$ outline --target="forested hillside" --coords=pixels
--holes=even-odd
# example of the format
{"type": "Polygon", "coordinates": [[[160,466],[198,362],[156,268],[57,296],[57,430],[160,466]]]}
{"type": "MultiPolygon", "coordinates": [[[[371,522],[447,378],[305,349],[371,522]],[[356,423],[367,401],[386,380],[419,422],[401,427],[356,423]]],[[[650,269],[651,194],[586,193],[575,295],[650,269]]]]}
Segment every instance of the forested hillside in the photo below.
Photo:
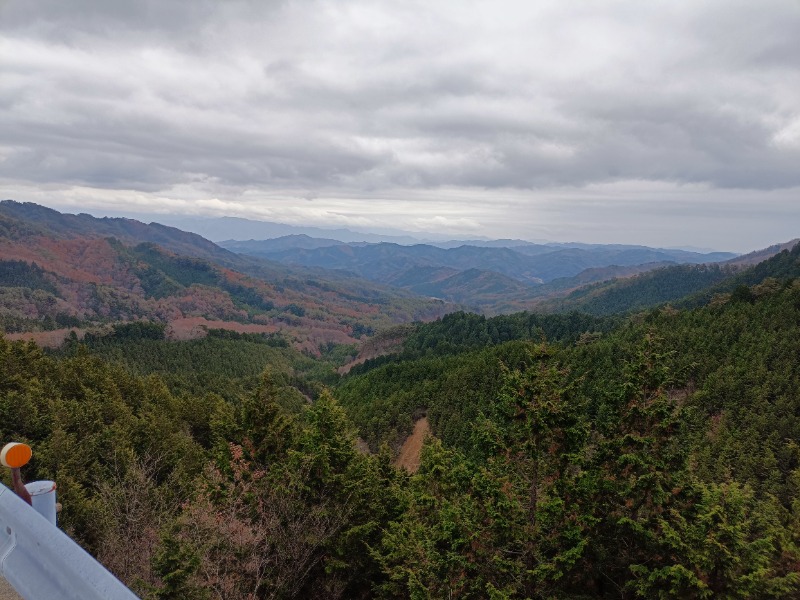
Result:
{"type": "Polygon", "coordinates": [[[333,385],[338,378],[336,368],[356,354],[356,345],[329,344],[321,346],[312,359],[311,353],[298,351],[280,334],[239,333],[230,330],[210,329],[204,337],[188,340],[169,340],[166,336],[166,326],[158,323],[136,323],[114,325],[110,333],[88,334],[80,341],[73,335],[63,347],[49,352],[52,356],[69,357],[85,351],[108,362],[119,364],[135,375],[158,375],[173,393],[203,393],[211,392],[216,393],[231,401],[243,392],[254,389],[266,365],[268,364],[273,377],[291,397],[291,404],[304,403],[312,397],[316,397],[324,385],[333,385]]]}
{"type": "MultiPolygon", "coordinates": [[[[652,310],[630,318],[522,313],[492,318],[461,313],[404,329],[385,346],[395,353],[365,362],[341,377],[335,369],[354,358],[356,346],[328,344],[314,356],[297,352],[283,336],[212,331],[203,339],[176,342],[165,339],[165,324],[119,323],[107,335],[71,339],[65,348],[48,355],[32,344],[0,340],[0,429],[3,439],[30,442],[35,452],[25,478],[52,478],[58,482],[64,528],[145,598],[610,598],[795,597],[800,592],[800,299],[796,251],[781,254],[738,281],[734,289],[697,308],[652,310]],[[417,418],[427,415],[433,434],[423,448],[419,470],[413,475],[392,466],[394,452],[417,418]]],[[[36,270],[18,265],[5,276],[11,281],[22,273],[46,287],[48,280],[36,270]]]]}
{"type": "MultiPolygon", "coordinates": [[[[6,326],[80,326],[58,350],[0,337],[0,436],[29,443],[35,452],[24,477],[57,480],[63,528],[143,597],[148,599],[359,598],[788,598],[800,592],[800,245],[752,266],[673,266],[572,292],[561,301],[562,314],[523,312],[492,317],[457,311],[429,323],[392,324],[435,315],[443,303],[417,301],[373,285],[286,275],[282,280],[234,270],[207,257],[180,254],[151,241],[125,242],[135,225],[110,221],[88,236],[92,217],[47,214],[42,224],[2,215],[1,310],[6,326]],[[431,429],[414,474],[394,465],[397,450],[422,416],[431,429]],[[187,321],[203,335],[175,334],[187,321]],[[109,226],[124,237],[102,237],[109,226]]],[[[450,275],[481,284],[490,296],[495,277],[467,270],[450,275]]]]}
{"type": "Polygon", "coordinates": [[[686,296],[708,288],[717,283],[730,278],[737,272],[736,268],[713,265],[676,265],[659,268],[627,279],[614,280],[583,286],[563,297],[544,301],[536,305],[537,311],[552,312],[579,311],[596,315],[610,315],[645,309],[682,299],[686,296]]]}
{"type": "MultiPolygon", "coordinates": [[[[289,331],[297,344],[311,351],[321,343],[351,343],[365,333],[410,320],[427,320],[466,306],[491,315],[527,310],[566,312],[577,310],[601,316],[642,309],[682,298],[730,278],[742,266],[709,264],[664,266],[666,261],[698,262],[720,260],[731,255],[722,253],[705,254],[631,246],[557,245],[525,244],[509,247],[467,246],[440,248],[426,245],[404,246],[396,244],[346,244],[297,236],[271,241],[230,243],[239,252],[252,252],[293,265],[230,252],[196,235],[154,223],[66,214],[33,204],[0,201],[0,324],[6,332],[50,331],[139,319],[154,319],[166,323],[188,318],[212,321],[211,328],[225,327],[232,322],[258,324],[262,332],[289,331]]],[[[698,301],[706,302],[714,290],[698,301]]]]}
{"type": "Polygon", "coordinates": [[[756,289],[749,297],[739,294],[694,311],[658,311],[599,336],[585,336],[573,345],[514,342],[446,357],[423,357],[383,366],[345,381],[336,393],[372,442],[396,442],[398,430],[409,427],[408,414],[427,414],[438,441],[429,444],[419,473],[412,479],[409,510],[391,530],[384,564],[401,583],[387,588],[398,594],[405,588],[440,598],[455,591],[467,597],[566,597],[785,597],[797,594],[800,505],[797,501],[800,423],[800,284],[788,279],[756,289]],[[391,407],[404,406],[397,418],[391,418],[391,407]],[[420,574],[411,565],[426,565],[420,574]]]}
{"type": "Polygon", "coordinates": [[[708,304],[716,297],[722,299],[738,287],[755,285],[770,277],[780,279],[800,276],[798,261],[800,257],[800,245],[791,243],[772,247],[729,263],[696,265],[675,265],[659,267],[630,277],[599,282],[582,286],[561,297],[546,298],[534,304],[534,309],[543,312],[561,312],[578,311],[595,315],[616,315],[657,307],[671,302],[684,307],[698,307],[708,304]],[[762,260],[755,261],[756,256],[762,260]]]}
{"type": "Polygon", "coordinates": [[[758,294],[773,287],[777,283],[792,278],[800,277],[800,243],[794,243],[768,259],[761,261],[737,274],[703,290],[696,292],[678,304],[683,307],[694,307],[701,306],[714,301],[725,301],[730,293],[741,295],[746,299],[751,298],[752,293],[758,294]],[[753,290],[746,289],[754,286],[761,286],[753,290]]]}
{"type": "Polygon", "coordinates": [[[323,393],[314,404],[289,410],[280,401],[283,392],[267,375],[256,388],[229,401],[216,394],[171,393],[157,376],[139,377],[80,351],[72,357],[54,361],[32,345],[0,341],[0,409],[3,438],[28,442],[34,447],[34,459],[25,472],[26,479],[49,478],[57,480],[62,509],[60,525],[144,598],[204,598],[293,597],[301,598],[356,597],[365,594],[381,573],[365,549],[380,539],[380,528],[403,509],[394,494],[403,477],[389,466],[386,458],[365,456],[356,450],[347,418],[329,395],[323,393]]]}

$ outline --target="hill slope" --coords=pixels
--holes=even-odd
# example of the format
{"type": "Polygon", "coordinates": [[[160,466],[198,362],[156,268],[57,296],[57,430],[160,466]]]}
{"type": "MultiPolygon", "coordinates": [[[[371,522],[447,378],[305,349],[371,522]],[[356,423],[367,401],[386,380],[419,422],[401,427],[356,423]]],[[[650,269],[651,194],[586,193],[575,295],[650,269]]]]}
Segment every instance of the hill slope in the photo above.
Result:
{"type": "Polygon", "coordinates": [[[395,323],[438,316],[449,308],[440,301],[414,299],[411,294],[351,277],[331,274],[324,279],[315,270],[297,269],[231,253],[198,236],[160,225],[148,225],[125,219],[96,219],[87,215],[65,215],[42,207],[8,201],[0,203],[0,258],[3,262],[0,292],[0,321],[7,331],[23,331],[141,319],[174,322],[190,318],[258,324],[265,332],[284,331],[314,352],[321,342],[350,343],[363,332],[395,323]]]}
{"type": "MultiPolygon", "coordinates": [[[[596,315],[618,314],[650,308],[670,302],[686,307],[696,307],[709,303],[715,295],[732,292],[737,286],[757,284],[768,277],[781,278],[800,276],[800,271],[795,260],[800,249],[795,241],[771,247],[731,261],[708,265],[677,265],[665,266],[627,278],[602,281],[577,288],[562,297],[542,299],[534,308],[546,312],[558,312],[581,311],[596,315]]],[[[563,286],[571,280],[563,280],[559,283],[563,286]]]]}
{"type": "MultiPolygon", "coordinates": [[[[786,251],[733,278],[753,283],[698,309],[653,311],[610,331],[580,337],[576,344],[552,345],[514,341],[486,347],[454,344],[494,330],[506,317],[486,320],[456,315],[417,328],[426,351],[350,372],[336,392],[358,426],[360,434],[376,447],[385,442],[400,446],[418,416],[425,414],[434,438],[423,452],[409,512],[387,545],[394,575],[411,589],[455,581],[477,598],[504,573],[506,597],[620,598],[622,590],[637,590],[629,597],[666,598],[724,597],[795,598],[800,590],[797,566],[800,554],[795,533],[800,522],[797,499],[800,420],[800,255],[786,251]],[[527,547],[513,569],[485,557],[516,556],[508,547],[527,547]],[[445,564],[418,583],[419,564],[445,564]],[[553,570],[535,571],[549,559],[553,570]],[[437,353],[440,345],[457,351],[437,353]]],[[[515,330],[525,340],[525,328],[515,330]]]]}

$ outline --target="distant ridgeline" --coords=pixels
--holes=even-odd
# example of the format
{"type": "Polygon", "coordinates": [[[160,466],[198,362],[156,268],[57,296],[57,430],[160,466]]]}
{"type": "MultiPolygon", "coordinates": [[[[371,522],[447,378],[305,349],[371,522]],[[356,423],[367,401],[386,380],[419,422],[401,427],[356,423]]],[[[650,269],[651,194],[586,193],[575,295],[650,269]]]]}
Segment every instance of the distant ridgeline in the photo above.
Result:
{"type": "MultiPolygon", "coordinates": [[[[701,253],[636,246],[571,244],[538,244],[508,240],[488,244],[454,242],[440,247],[428,244],[405,246],[387,243],[371,244],[345,244],[334,240],[309,238],[305,236],[288,236],[273,240],[227,241],[225,247],[238,253],[265,258],[286,264],[346,271],[374,281],[402,288],[423,296],[430,296],[466,305],[472,309],[489,314],[507,313],[537,307],[535,299],[562,295],[585,284],[634,274],[677,263],[710,263],[729,259],[736,255],[728,253],[701,253]]],[[[704,280],[703,286],[712,281],[704,280]]]]}

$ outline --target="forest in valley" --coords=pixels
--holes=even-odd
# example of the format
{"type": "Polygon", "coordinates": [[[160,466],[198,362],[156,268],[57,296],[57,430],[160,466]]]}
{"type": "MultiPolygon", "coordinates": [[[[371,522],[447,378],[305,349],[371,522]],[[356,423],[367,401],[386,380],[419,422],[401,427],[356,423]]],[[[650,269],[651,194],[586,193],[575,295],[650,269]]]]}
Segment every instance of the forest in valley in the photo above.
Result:
{"type": "MultiPolygon", "coordinates": [[[[389,351],[357,362],[357,344],[324,342],[311,353],[279,333],[247,333],[210,329],[199,339],[169,340],[164,322],[131,321],[78,338],[74,333],[57,350],[0,337],[0,429],[3,439],[29,443],[35,452],[24,478],[56,480],[61,504],[60,526],[140,596],[147,599],[394,598],[785,598],[800,595],[800,245],[748,269],[729,273],[713,268],[665,270],[615,287],[614,294],[592,294],[592,311],[549,314],[526,312],[490,317],[458,311],[431,322],[401,326],[389,351]],[[414,473],[394,466],[399,447],[422,416],[432,427],[414,473]],[[692,292],[666,305],[659,290],[677,287],[692,292]],[[681,270],[698,285],[678,286],[681,270]]],[[[17,266],[4,277],[33,277],[43,291],[52,281],[36,269],[17,266]]]]}

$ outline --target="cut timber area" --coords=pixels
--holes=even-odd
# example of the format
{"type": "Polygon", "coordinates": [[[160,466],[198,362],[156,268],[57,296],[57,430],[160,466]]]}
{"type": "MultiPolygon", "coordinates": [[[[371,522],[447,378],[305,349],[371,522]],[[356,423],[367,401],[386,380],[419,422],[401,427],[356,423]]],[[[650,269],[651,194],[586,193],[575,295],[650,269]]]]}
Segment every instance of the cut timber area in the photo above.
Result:
{"type": "Polygon", "coordinates": [[[420,457],[422,446],[426,438],[430,433],[430,427],[427,417],[423,417],[416,422],[412,434],[405,440],[395,463],[397,467],[406,469],[410,473],[415,473],[418,469],[420,465],[420,457]]]}

